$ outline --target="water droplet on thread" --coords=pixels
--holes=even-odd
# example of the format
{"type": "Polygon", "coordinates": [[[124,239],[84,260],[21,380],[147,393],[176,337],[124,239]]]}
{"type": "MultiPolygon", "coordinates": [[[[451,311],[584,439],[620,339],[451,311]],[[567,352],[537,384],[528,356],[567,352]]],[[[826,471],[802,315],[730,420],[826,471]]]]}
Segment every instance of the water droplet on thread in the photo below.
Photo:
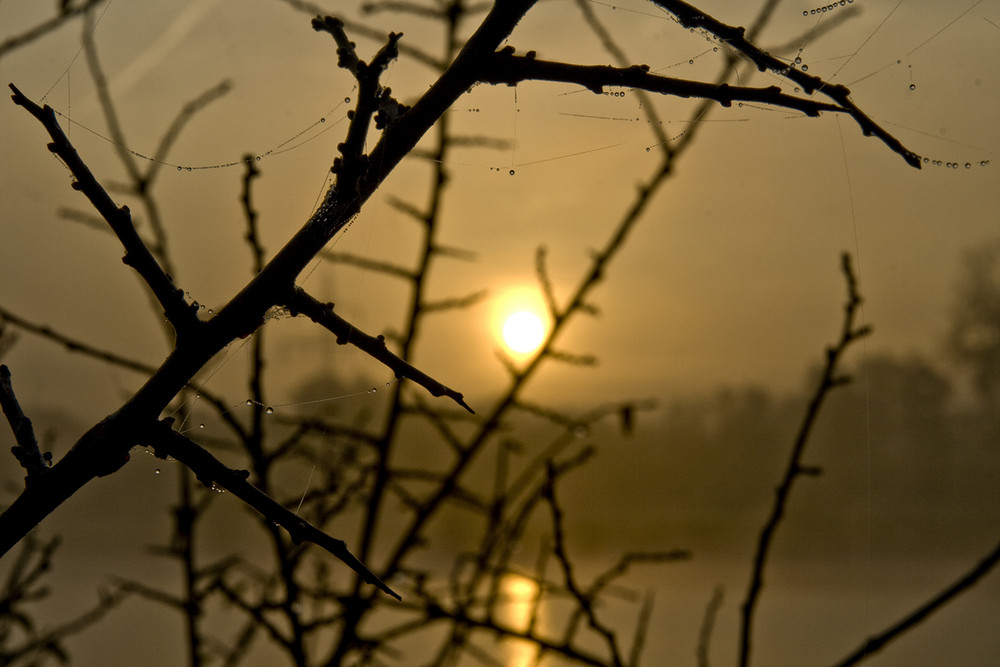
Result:
{"type": "Polygon", "coordinates": [[[913,91],[914,90],[916,89],[916,85],[911,83],[909,86],[909,90],[913,91]]]}
{"type": "Polygon", "coordinates": [[[801,65],[801,70],[804,72],[808,71],[809,68],[808,65],[804,64],[801,65]]]}
{"type": "Polygon", "coordinates": [[[158,468],[154,470],[154,474],[157,475],[161,474],[161,470],[158,468]]]}
{"type": "Polygon", "coordinates": [[[351,98],[349,97],[345,97],[344,100],[345,103],[349,103],[351,102],[351,98]]]}
{"type": "Polygon", "coordinates": [[[515,171],[514,169],[510,169],[508,174],[512,176],[515,175],[515,171]]]}
{"type": "Polygon", "coordinates": [[[247,399],[245,403],[246,407],[247,405],[248,407],[253,405],[253,401],[251,399],[247,399]]]}
{"type": "Polygon", "coordinates": [[[271,415],[275,412],[274,411],[273,407],[268,406],[265,410],[265,414],[270,415],[271,415]]]}
{"type": "Polygon", "coordinates": [[[203,429],[205,428],[205,424],[204,423],[200,423],[198,427],[199,429],[203,429]]]}

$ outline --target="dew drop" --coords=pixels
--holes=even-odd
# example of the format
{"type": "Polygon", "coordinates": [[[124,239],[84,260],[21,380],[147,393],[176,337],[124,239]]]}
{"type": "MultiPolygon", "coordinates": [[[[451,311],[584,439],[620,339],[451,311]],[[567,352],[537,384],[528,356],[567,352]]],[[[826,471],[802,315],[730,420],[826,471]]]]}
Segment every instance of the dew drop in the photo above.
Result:
{"type": "Polygon", "coordinates": [[[964,166],[965,166],[966,169],[970,169],[972,165],[971,164],[970,162],[966,162],[964,166]]]}
{"type": "Polygon", "coordinates": [[[515,171],[514,169],[510,169],[508,174],[512,176],[515,175],[515,171]]]}
{"type": "Polygon", "coordinates": [[[261,157],[260,156],[256,156],[255,159],[258,163],[261,159],[261,157]]]}
{"type": "Polygon", "coordinates": [[[161,470],[158,468],[154,470],[154,474],[157,475],[161,474],[161,470]]]}
{"type": "Polygon", "coordinates": [[[799,58],[798,55],[795,59],[795,64],[801,64],[802,60],[800,56],[799,58]]]}
{"type": "Polygon", "coordinates": [[[177,166],[177,171],[182,171],[183,169],[183,167],[181,166],[177,166]]]}
{"type": "Polygon", "coordinates": [[[251,399],[247,399],[245,403],[246,407],[247,405],[248,407],[253,405],[253,401],[251,399]]]}
{"type": "Polygon", "coordinates": [[[646,147],[645,150],[646,152],[650,152],[651,150],[651,148],[650,147],[646,147]]]}
{"type": "Polygon", "coordinates": [[[271,415],[275,412],[274,411],[273,407],[268,406],[265,410],[265,414],[270,415],[271,415]]]}
{"type": "Polygon", "coordinates": [[[349,103],[351,102],[351,98],[349,97],[345,97],[344,100],[345,103],[349,103]]]}
{"type": "Polygon", "coordinates": [[[916,89],[916,85],[911,83],[909,86],[909,90],[913,91],[914,90],[916,89]]]}
{"type": "Polygon", "coordinates": [[[200,423],[198,427],[199,429],[203,429],[205,428],[205,424],[204,423],[200,423]]]}
{"type": "Polygon", "coordinates": [[[809,68],[808,65],[804,64],[801,65],[801,70],[804,72],[808,71],[809,68]]]}
{"type": "Polygon", "coordinates": [[[689,64],[692,64],[693,66],[694,61],[695,60],[691,59],[689,60],[689,64]]]}

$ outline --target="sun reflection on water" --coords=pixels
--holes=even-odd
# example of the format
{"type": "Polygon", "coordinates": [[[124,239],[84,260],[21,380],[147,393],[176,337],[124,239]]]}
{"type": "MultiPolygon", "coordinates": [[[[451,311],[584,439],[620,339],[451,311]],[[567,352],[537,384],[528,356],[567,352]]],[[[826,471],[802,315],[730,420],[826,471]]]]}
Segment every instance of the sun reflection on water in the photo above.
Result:
{"type": "MultiPolygon", "coordinates": [[[[539,585],[531,579],[516,575],[508,575],[503,581],[503,603],[500,608],[499,620],[502,624],[519,633],[528,633],[536,630],[538,625],[542,620],[542,610],[538,604],[539,585]]],[[[525,640],[513,639],[505,642],[503,657],[505,667],[526,667],[537,664],[537,647],[525,640]]]]}

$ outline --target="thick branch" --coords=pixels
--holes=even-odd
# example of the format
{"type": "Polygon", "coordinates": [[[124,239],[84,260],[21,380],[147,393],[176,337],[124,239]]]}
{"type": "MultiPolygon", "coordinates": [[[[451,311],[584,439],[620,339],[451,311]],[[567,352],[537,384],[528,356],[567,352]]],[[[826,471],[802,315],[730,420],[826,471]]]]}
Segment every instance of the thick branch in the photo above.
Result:
{"type": "Polygon", "coordinates": [[[296,543],[307,541],[313,543],[327,551],[348,565],[365,580],[396,599],[400,599],[398,595],[349,552],[344,541],[333,538],[304,520],[250,484],[247,480],[250,472],[233,470],[221,462],[200,446],[171,428],[171,420],[164,420],[152,433],[147,442],[153,446],[157,456],[164,458],[171,456],[192,470],[203,484],[220,487],[232,493],[271,521],[284,527],[296,543]]]}

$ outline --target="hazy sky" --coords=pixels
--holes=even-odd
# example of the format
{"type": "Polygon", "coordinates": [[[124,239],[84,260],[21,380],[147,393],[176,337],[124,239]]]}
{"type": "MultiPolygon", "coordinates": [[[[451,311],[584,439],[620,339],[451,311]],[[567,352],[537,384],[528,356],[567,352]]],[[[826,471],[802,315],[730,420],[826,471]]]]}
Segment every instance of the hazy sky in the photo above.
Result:
{"type": "MultiPolygon", "coordinates": [[[[696,141],[592,296],[602,317],[575,323],[558,347],[601,358],[597,370],[554,369],[531,390],[555,400],[591,404],[623,397],[665,397],[726,383],[797,387],[839,329],[844,292],[838,257],[844,249],[859,256],[865,318],[876,328],[867,350],[939,356],[963,249],[998,238],[1000,125],[995,121],[1000,98],[1000,1],[855,1],[857,16],[819,40],[804,38],[819,24],[811,2],[784,2],[761,42],[765,47],[795,42],[810,72],[851,86],[855,103],[916,153],[960,166],[913,169],[845,117],[802,118],[799,114],[751,106],[711,110],[696,141]]],[[[176,280],[195,300],[217,309],[251,276],[238,197],[243,168],[185,169],[237,162],[247,152],[264,155],[255,195],[265,247],[273,253],[312,212],[343,131],[353,82],[336,64],[333,40],[310,29],[308,16],[274,0],[157,2],[115,0],[104,6],[95,35],[130,150],[149,156],[180,106],[226,78],[234,88],[192,120],[174,147],[156,185],[177,267],[176,280]]],[[[431,277],[432,296],[446,298],[488,288],[495,299],[427,328],[417,360],[434,376],[481,402],[498,390],[506,376],[493,357],[498,343],[494,311],[505,292],[532,287],[535,247],[545,243],[556,293],[564,299],[584,274],[590,250],[602,246],[640,183],[656,166],[655,142],[634,94],[596,96],[567,86],[535,82],[513,88],[477,86],[450,112],[459,128],[510,142],[509,149],[455,151],[443,240],[478,254],[478,262],[447,261],[431,277]]],[[[166,352],[159,324],[113,236],[56,216],[63,207],[90,213],[84,198],[70,189],[67,171],[45,148],[47,136],[27,113],[8,102],[0,104],[0,304],[27,319],[52,326],[92,344],[157,364],[166,352]]],[[[111,184],[125,175],[111,145],[79,43],[81,21],[0,59],[0,78],[72,118],[71,138],[99,179],[111,184]]],[[[50,343],[24,336],[6,359],[26,406],[72,409],[91,423],[115,408],[140,379],[64,353],[50,343]]],[[[686,31],[641,0],[617,0],[592,7],[624,41],[633,59],[669,76],[712,79],[720,64],[715,44],[686,31]]],[[[416,228],[385,203],[387,194],[423,201],[427,166],[408,162],[397,171],[333,249],[409,265],[416,255],[416,228]]],[[[347,385],[361,372],[377,379],[388,374],[305,323],[279,319],[266,325],[274,331],[275,403],[289,401],[319,363],[339,370],[347,385]]],[[[372,335],[398,325],[405,292],[393,281],[321,263],[302,283],[372,335]]],[[[537,50],[539,57],[597,64],[610,61],[568,0],[543,1],[510,40],[519,51],[537,50]]],[[[0,40],[43,17],[52,3],[6,0],[0,4],[0,40]]],[[[384,79],[405,101],[425,90],[433,75],[424,67],[400,61],[384,79]]],[[[437,53],[440,39],[415,18],[406,23],[379,14],[367,19],[437,53]]],[[[668,137],[686,131],[692,102],[665,98],[656,100],[668,137]]],[[[755,2],[716,0],[698,5],[727,23],[745,23],[755,2]]],[[[214,381],[219,389],[235,393],[246,363],[237,349],[214,381]]],[[[775,76],[754,73],[751,85],[788,85],[775,76]]],[[[362,55],[374,54],[376,44],[358,38],[362,55]]]]}

